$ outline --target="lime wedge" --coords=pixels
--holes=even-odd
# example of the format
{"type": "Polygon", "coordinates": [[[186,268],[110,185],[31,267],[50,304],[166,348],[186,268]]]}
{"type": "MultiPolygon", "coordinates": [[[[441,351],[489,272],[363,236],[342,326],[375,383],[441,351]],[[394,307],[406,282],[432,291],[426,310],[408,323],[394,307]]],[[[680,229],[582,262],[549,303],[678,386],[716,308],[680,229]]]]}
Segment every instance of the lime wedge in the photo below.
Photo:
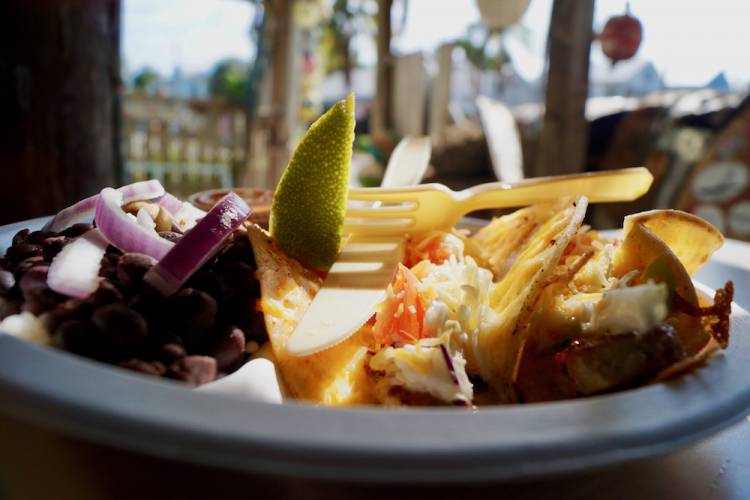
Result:
{"type": "Polygon", "coordinates": [[[277,186],[272,205],[269,224],[272,237],[277,241],[288,255],[311,267],[321,270],[327,270],[335,260],[340,249],[348,188],[349,172],[354,134],[354,98],[350,94],[346,99],[336,103],[309,128],[297,147],[277,186]]]}

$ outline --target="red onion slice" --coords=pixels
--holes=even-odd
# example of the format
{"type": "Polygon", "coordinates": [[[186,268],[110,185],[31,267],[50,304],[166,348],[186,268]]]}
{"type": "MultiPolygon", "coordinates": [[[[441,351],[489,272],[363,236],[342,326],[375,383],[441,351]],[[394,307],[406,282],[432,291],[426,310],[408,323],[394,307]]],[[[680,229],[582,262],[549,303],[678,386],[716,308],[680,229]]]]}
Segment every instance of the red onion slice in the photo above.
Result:
{"type": "Polygon", "coordinates": [[[223,198],[197,223],[193,229],[183,236],[161,260],[145,274],[144,280],[165,295],[170,295],[180,288],[185,281],[211,257],[220,247],[226,238],[246,220],[250,213],[251,209],[242,199],[234,193],[229,193],[223,198]]]}
{"type": "Polygon", "coordinates": [[[173,224],[180,232],[184,233],[192,229],[200,219],[206,216],[206,212],[196,207],[188,202],[184,202],[179,210],[173,213],[173,224]]]}
{"type": "Polygon", "coordinates": [[[55,257],[50,266],[47,278],[47,284],[54,291],[67,296],[84,299],[98,289],[100,281],[99,272],[101,261],[105,253],[108,243],[98,229],[92,229],[65,246],[55,257]]]}
{"type": "Polygon", "coordinates": [[[198,220],[205,216],[206,212],[196,207],[188,202],[183,202],[169,193],[165,193],[158,201],[158,204],[168,210],[173,217],[173,229],[178,231],[184,233],[193,228],[198,220]]]}
{"type": "Polygon", "coordinates": [[[160,237],[156,233],[141,226],[135,221],[128,217],[121,207],[124,196],[119,192],[111,188],[106,188],[101,191],[96,207],[95,216],[96,225],[107,240],[112,244],[124,252],[134,252],[146,254],[159,260],[165,256],[175,244],[160,237]]]}
{"type": "Polygon", "coordinates": [[[460,386],[456,373],[452,358],[447,348],[444,344],[440,344],[439,346],[451,376],[452,381],[456,386],[460,386]]]}
{"type": "MultiPolygon", "coordinates": [[[[86,222],[91,222],[94,217],[97,202],[99,198],[98,194],[80,201],[69,207],[64,209],[54,216],[43,228],[44,231],[53,231],[58,232],[77,223],[86,222]]],[[[123,197],[123,203],[128,203],[134,201],[151,199],[163,196],[165,192],[163,187],[158,180],[149,180],[134,183],[121,187],[117,191],[121,193],[123,197]]]]}
{"type": "Polygon", "coordinates": [[[178,211],[182,208],[183,202],[174,196],[167,192],[158,199],[157,203],[166,209],[172,214],[176,213],[178,211]]]}

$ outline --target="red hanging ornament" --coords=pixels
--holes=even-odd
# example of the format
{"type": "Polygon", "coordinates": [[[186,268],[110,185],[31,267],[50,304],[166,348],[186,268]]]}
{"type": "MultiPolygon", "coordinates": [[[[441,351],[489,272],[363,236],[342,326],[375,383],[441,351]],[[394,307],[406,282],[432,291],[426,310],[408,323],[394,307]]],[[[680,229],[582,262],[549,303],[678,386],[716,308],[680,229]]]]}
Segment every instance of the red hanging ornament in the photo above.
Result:
{"type": "Polygon", "coordinates": [[[642,26],[639,20],[630,14],[630,7],[628,2],[625,14],[613,17],[608,20],[598,38],[601,44],[602,50],[607,57],[611,60],[613,65],[622,60],[626,60],[632,58],[637,52],[642,40],[642,26]]]}

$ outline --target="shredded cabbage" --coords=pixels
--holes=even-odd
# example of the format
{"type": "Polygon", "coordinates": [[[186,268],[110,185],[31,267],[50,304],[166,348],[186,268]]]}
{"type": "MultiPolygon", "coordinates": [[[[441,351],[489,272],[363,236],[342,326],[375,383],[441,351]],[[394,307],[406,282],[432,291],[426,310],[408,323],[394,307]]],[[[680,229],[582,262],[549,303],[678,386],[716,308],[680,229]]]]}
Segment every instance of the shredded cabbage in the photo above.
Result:
{"type": "Polygon", "coordinates": [[[452,352],[446,347],[445,351],[441,348],[441,344],[445,346],[449,341],[447,336],[441,339],[431,338],[422,339],[414,344],[406,344],[400,347],[386,347],[374,355],[370,361],[370,368],[385,373],[386,383],[392,386],[402,386],[409,391],[427,393],[440,400],[451,403],[458,401],[469,403],[473,397],[473,387],[466,373],[466,362],[460,351],[452,352]],[[444,352],[450,356],[450,366],[446,359],[444,352]]]}
{"type": "Polygon", "coordinates": [[[601,299],[590,308],[590,319],[582,324],[583,333],[601,333],[616,334],[631,332],[647,332],[657,324],[665,320],[669,311],[667,303],[669,292],[667,286],[662,283],[657,284],[651,282],[631,287],[617,288],[608,291],[603,294],[601,299]]]}

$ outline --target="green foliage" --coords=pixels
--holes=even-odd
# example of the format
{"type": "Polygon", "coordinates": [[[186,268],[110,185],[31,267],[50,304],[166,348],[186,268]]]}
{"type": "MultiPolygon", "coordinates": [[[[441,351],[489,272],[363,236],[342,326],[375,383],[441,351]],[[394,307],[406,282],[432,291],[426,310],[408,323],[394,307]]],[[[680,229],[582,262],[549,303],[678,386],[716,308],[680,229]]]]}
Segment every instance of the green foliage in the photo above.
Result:
{"type": "Polygon", "coordinates": [[[236,59],[226,59],[215,66],[209,81],[209,91],[212,96],[223,97],[227,98],[230,102],[241,105],[246,102],[248,92],[249,70],[248,64],[236,59]]]}
{"type": "Polygon", "coordinates": [[[347,71],[359,66],[356,52],[352,50],[350,43],[353,36],[364,33],[374,34],[375,26],[374,18],[377,12],[377,3],[373,0],[333,0],[330,17],[325,18],[321,23],[320,46],[325,59],[325,72],[329,73],[341,70],[347,71]],[[347,51],[349,60],[347,61],[347,51]]]}
{"type": "Polygon", "coordinates": [[[159,80],[160,76],[153,68],[149,67],[144,67],[138,72],[134,78],[133,84],[136,90],[144,91],[155,82],[159,80]]]}
{"type": "Polygon", "coordinates": [[[497,71],[501,69],[502,65],[510,60],[508,53],[504,49],[501,38],[504,34],[498,30],[490,30],[482,24],[474,24],[469,27],[464,38],[456,41],[456,46],[463,48],[467,58],[472,65],[480,70],[497,71]]]}

